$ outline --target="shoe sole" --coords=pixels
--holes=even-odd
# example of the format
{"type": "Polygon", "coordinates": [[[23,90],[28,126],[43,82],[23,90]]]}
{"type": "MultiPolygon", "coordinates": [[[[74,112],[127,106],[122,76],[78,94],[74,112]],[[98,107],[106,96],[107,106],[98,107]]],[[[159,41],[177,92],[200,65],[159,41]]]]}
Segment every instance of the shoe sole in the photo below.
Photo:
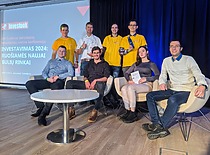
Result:
{"type": "Polygon", "coordinates": [[[150,136],[149,135],[148,133],[147,136],[150,140],[154,140],[158,138],[162,138],[167,136],[171,134],[167,132],[164,134],[162,134],[150,136]]]}
{"type": "Polygon", "coordinates": [[[74,116],[69,117],[69,121],[70,120],[76,117],[76,115],[72,115],[74,116]]]}
{"type": "Polygon", "coordinates": [[[132,123],[137,121],[139,119],[137,118],[131,121],[121,120],[125,123],[132,123]]]}
{"type": "Polygon", "coordinates": [[[92,121],[88,120],[89,123],[93,123],[97,121],[92,121]]]}
{"type": "Polygon", "coordinates": [[[89,123],[93,123],[96,122],[97,119],[93,120],[95,121],[89,120],[88,121],[89,123]]]}

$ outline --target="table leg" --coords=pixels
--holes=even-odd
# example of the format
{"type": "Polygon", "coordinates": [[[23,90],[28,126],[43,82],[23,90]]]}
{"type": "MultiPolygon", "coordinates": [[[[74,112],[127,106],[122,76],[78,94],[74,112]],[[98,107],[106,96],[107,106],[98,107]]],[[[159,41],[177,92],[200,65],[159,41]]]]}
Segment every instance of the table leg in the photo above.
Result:
{"type": "Polygon", "coordinates": [[[69,120],[69,115],[68,111],[69,107],[69,104],[64,104],[63,102],[63,129],[59,129],[48,134],[47,139],[52,142],[54,143],[63,144],[68,144],[68,143],[82,139],[86,136],[85,132],[81,130],[77,130],[73,128],[69,128],[70,121],[69,120]]]}

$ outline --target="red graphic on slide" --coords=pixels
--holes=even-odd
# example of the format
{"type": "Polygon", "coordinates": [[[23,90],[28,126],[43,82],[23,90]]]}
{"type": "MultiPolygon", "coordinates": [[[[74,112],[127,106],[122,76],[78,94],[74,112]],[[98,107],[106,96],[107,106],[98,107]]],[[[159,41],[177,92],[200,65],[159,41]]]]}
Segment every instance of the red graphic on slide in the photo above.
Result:
{"type": "Polygon", "coordinates": [[[80,6],[82,7],[77,7],[77,8],[82,15],[83,17],[85,15],[90,6],[80,6]]]}
{"type": "Polygon", "coordinates": [[[7,29],[7,25],[8,24],[4,23],[2,24],[2,28],[0,29],[5,30],[7,29]]]}

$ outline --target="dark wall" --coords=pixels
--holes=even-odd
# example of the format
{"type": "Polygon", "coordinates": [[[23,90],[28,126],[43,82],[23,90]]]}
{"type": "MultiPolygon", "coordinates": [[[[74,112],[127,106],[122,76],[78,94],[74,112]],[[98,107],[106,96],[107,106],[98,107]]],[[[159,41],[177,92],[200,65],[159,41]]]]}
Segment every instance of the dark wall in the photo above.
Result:
{"type": "MultiPolygon", "coordinates": [[[[147,41],[149,49],[151,59],[161,68],[162,60],[166,57],[170,55],[168,47],[170,40],[177,39],[181,41],[184,48],[182,52],[184,54],[193,56],[200,68],[202,72],[206,77],[210,78],[210,68],[209,70],[210,62],[210,0],[90,0],[90,18],[94,25],[94,34],[100,37],[102,41],[106,35],[110,34],[110,28],[113,23],[117,23],[119,27],[119,34],[123,36],[127,35],[129,32],[127,27],[130,20],[135,18],[138,22],[139,28],[137,32],[144,35],[147,41]]],[[[210,106],[210,101],[208,101],[207,106],[210,106]]]]}

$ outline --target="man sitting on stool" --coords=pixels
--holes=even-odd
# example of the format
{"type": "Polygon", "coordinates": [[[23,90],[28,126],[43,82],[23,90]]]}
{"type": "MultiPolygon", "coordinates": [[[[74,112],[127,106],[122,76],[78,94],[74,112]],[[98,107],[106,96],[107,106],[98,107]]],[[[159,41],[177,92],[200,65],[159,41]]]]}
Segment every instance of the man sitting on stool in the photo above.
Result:
{"type": "MultiPolygon", "coordinates": [[[[26,86],[27,89],[30,94],[37,92],[40,90],[46,89],[49,88],[53,90],[58,89],[62,89],[64,88],[65,80],[66,78],[70,76],[70,77],[74,75],[74,70],[72,65],[71,62],[70,62],[64,58],[66,54],[66,47],[62,45],[63,46],[59,46],[58,51],[57,49],[58,58],[49,60],[49,61],[46,66],[42,72],[42,75],[44,79],[38,80],[31,80],[27,81],[26,86]]],[[[47,124],[46,120],[46,116],[49,115],[50,111],[52,107],[52,103],[47,103],[45,104],[41,102],[35,101],[34,101],[36,106],[38,109],[35,113],[30,116],[35,117],[39,117],[38,120],[38,124],[46,126],[47,124]]]]}
{"type": "Polygon", "coordinates": [[[110,68],[108,63],[102,59],[100,57],[101,53],[101,49],[97,46],[96,46],[92,48],[92,51],[93,59],[89,61],[84,71],[84,81],[72,80],[68,81],[66,85],[66,88],[69,89],[82,89],[95,90],[99,93],[99,97],[95,102],[95,106],[91,113],[90,118],[89,116],[88,122],[95,122],[97,118],[98,114],[98,111],[101,105],[101,102],[103,97],[107,79],[110,75],[110,68]]]}

